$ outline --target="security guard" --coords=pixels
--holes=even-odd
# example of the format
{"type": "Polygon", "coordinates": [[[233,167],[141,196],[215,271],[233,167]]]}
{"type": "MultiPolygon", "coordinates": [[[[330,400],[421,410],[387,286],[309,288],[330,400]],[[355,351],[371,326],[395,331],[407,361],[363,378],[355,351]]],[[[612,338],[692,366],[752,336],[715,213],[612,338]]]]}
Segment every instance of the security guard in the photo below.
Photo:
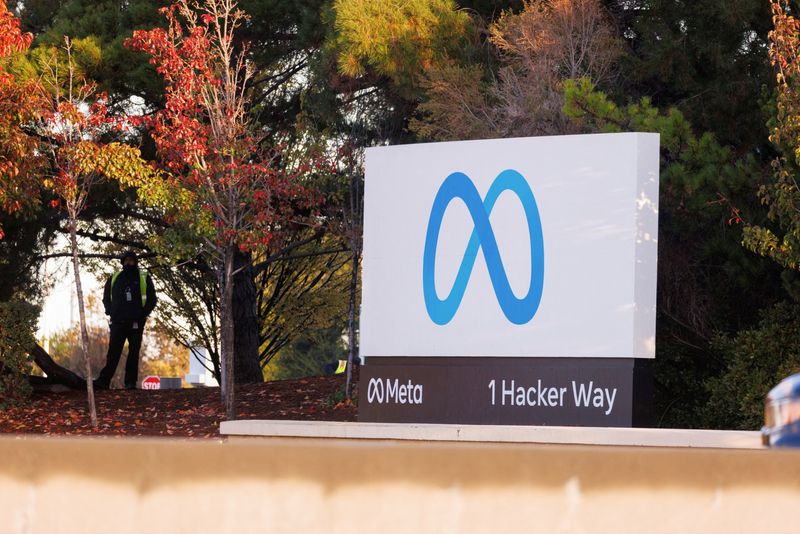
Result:
{"type": "Polygon", "coordinates": [[[99,389],[108,389],[119,362],[124,344],[128,341],[128,354],[125,370],[124,382],[126,390],[137,388],[139,356],[145,321],[156,305],[156,295],[153,282],[147,271],[139,271],[137,254],[129,250],[122,257],[122,271],[115,272],[107,281],[105,285],[103,301],[105,312],[110,318],[110,336],[106,364],[95,381],[95,386],[99,389]]]}

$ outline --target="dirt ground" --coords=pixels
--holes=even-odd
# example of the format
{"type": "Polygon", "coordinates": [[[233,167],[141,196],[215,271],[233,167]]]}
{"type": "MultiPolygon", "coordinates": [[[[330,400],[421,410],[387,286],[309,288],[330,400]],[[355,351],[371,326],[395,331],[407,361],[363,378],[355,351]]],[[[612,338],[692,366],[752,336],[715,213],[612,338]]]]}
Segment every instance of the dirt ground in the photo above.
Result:
{"type": "MultiPolygon", "coordinates": [[[[0,433],[26,434],[160,436],[209,438],[219,437],[219,423],[225,418],[218,387],[174,390],[110,390],[96,391],[99,427],[92,430],[88,415],[85,391],[34,393],[29,405],[0,411],[0,433]]],[[[236,391],[238,419],[273,419],[339,421],[356,421],[357,407],[351,403],[342,401],[345,378],[341,375],[333,377],[317,377],[240,386],[236,391]]]]}

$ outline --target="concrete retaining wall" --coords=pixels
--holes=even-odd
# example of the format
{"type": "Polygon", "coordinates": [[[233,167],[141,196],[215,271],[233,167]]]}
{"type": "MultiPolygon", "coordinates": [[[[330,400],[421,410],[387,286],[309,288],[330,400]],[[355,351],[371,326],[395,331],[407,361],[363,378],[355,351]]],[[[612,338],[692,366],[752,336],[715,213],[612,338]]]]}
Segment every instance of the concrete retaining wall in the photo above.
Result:
{"type": "Polygon", "coordinates": [[[379,439],[389,440],[477,442],[490,443],[568,444],[673,447],[763,449],[761,433],[756,431],[732,431],[680,429],[530,426],[391,423],[370,423],[264,420],[222,421],[220,430],[221,434],[233,437],[297,437],[316,438],[379,439]]]}
{"type": "Polygon", "coordinates": [[[800,452],[755,450],[453,442],[303,438],[253,438],[235,441],[202,441],[0,437],[0,531],[17,533],[100,532],[335,533],[389,533],[646,532],[798,532],[796,515],[800,498],[800,452]]]}

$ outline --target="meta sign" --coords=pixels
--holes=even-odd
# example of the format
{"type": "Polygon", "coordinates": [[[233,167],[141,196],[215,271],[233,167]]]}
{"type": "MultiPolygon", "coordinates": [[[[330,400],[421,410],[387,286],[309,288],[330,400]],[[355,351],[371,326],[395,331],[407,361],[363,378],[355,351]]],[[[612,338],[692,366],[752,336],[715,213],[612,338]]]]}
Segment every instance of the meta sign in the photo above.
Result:
{"type": "Polygon", "coordinates": [[[659,138],[657,134],[629,133],[436,143],[367,149],[360,340],[363,362],[359,390],[361,421],[614,426],[646,425],[650,406],[651,362],[655,352],[659,138]]]}

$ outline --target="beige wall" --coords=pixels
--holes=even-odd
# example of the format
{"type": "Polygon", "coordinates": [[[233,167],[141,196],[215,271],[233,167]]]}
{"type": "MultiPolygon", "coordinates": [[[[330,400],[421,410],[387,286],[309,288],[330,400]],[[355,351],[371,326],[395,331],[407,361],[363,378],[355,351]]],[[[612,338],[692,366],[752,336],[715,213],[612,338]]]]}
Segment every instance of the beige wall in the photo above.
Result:
{"type": "Polygon", "coordinates": [[[58,532],[253,532],[286,533],[532,532],[800,532],[800,451],[685,449],[516,444],[257,438],[227,442],[105,439],[22,438],[0,437],[0,531],[51,534],[58,532]]]}

